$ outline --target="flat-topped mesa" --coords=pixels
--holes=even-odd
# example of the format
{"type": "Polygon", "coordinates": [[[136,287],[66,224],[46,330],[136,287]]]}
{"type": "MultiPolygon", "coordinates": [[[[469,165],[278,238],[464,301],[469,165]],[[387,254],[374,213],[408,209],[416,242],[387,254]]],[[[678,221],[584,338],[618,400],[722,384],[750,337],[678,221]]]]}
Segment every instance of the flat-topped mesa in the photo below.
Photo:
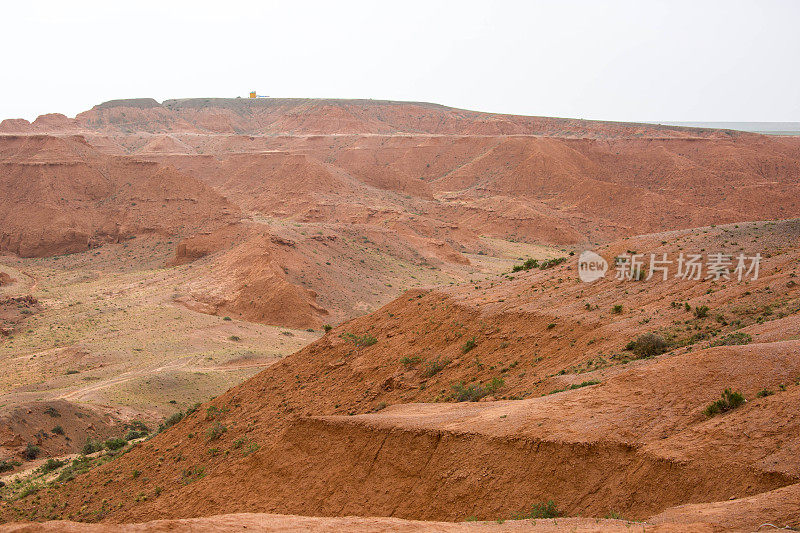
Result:
{"type": "Polygon", "coordinates": [[[364,99],[294,98],[207,98],[168,99],[161,103],[152,98],[140,98],[109,100],[77,115],[74,120],[60,115],[44,115],[31,126],[19,121],[3,121],[0,132],[56,132],[79,129],[107,134],[162,133],[205,133],[261,135],[353,135],[370,134],[393,135],[496,136],[512,135],[602,139],[631,138],[725,138],[753,135],[736,131],[689,127],[488,113],[455,108],[433,103],[364,99]]]}

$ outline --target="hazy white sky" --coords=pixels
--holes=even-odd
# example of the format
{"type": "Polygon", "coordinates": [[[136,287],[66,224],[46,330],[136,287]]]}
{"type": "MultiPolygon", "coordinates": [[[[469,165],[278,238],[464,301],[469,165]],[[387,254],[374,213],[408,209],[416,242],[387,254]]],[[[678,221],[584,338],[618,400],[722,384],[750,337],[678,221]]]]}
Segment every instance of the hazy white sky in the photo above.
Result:
{"type": "Polygon", "coordinates": [[[167,98],[246,95],[251,88],[270,96],[366,98],[427,101],[482,111],[613,120],[736,121],[800,121],[800,0],[713,1],[646,0],[456,1],[250,1],[37,1],[0,4],[0,118],[33,118],[48,111],[73,115],[109,99],[140,97],[167,98]]]}

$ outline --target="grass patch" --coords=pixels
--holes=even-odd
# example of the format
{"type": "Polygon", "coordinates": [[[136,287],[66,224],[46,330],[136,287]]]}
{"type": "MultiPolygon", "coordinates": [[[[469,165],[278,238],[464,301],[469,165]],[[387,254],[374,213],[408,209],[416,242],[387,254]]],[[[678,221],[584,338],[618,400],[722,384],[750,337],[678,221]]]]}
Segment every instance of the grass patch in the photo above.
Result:
{"type": "Polygon", "coordinates": [[[746,401],[745,397],[740,392],[734,392],[727,387],[723,392],[720,399],[713,402],[704,409],[704,414],[709,417],[732,410],[743,405],[746,401]]]}
{"type": "Polygon", "coordinates": [[[451,386],[453,392],[446,398],[450,401],[461,402],[471,401],[469,402],[475,402],[494,393],[503,387],[505,383],[502,378],[495,377],[488,383],[483,385],[479,384],[475,384],[465,385],[462,381],[451,386]]]}
{"type": "Polygon", "coordinates": [[[749,334],[741,332],[738,332],[726,335],[715,341],[710,346],[722,346],[745,345],[749,344],[752,340],[752,338],[749,334]]]}
{"type": "Polygon", "coordinates": [[[588,380],[577,384],[573,384],[565,388],[561,389],[557,389],[550,392],[549,394],[553,394],[563,392],[570,390],[574,390],[589,386],[595,385],[601,382],[597,380],[588,380]]]}
{"type": "Polygon", "coordinates": [[[370,334],[357,335],[352,333],[344,333],[341,337],[353,343],[358,348],[371,346],[377,343],[377,338],[370,334]]]}
{"type": "Polygon", "coordinates": [[[426,362],[422,370],[421,374],[423,378],[429,378],[437,374],[443,370],[450,363],[450,359],[441,359],[438,357],[435,359],[433,359],[426,362]]]}
{"type": "Polygon", "coordinates": [[[511,520],[544,519],[557,518],[563,515],[562,513],[558,508],[554,501],[550,500],[548,501],[534,504],[529,510],[522,513],[518,513],[512,516],[511,520]]]}
{"type": "Polygon", "coordinates": [[[462,353],[466,354],[467,353],[476,347],[477,345],[475,338],[473,337],[465,342],[465,343],[462,347],[462,353]]]}

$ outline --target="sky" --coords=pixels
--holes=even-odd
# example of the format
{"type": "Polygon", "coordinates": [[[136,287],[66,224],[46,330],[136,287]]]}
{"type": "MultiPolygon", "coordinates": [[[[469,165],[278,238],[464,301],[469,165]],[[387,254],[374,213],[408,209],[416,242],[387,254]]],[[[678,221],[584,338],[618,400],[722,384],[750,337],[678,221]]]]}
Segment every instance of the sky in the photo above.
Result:
{"type": "Polygon", "coordinates": [[[0,67],[0,118],[34,118],[42,113],[57,112],[72,116],[106,100],[124,98],[245,97],[251,89],[272,97],[332,97],[425,101],[474,110],[516,114],[630,121],[800,121],[800,30],[800,0],[660,0],[400,1],[201,1],[139,0],[131,2],[39,0],[32,2],[4,2],[0,7],[2,63],[0,67]]]}

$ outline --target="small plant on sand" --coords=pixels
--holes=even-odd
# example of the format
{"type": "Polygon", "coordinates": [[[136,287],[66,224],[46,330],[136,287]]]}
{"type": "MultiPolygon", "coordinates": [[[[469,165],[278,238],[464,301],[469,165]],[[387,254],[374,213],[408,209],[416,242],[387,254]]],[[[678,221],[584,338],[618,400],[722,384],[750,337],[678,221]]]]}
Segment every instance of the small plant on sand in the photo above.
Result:
{"type": "Polygon", "coordinates": [[[550,501],[535,504],[526,512],[516,514],[512,516],[512,520],[541,519],[559,518],[562,514],[562,513],[551,499],[550,501]]]}
{"type": "Polygon", "coordinates": [[[756,395],[757,398],[762,398],[773,395],[775,391],[769,390],[765,388],[758,392],[756,395]]]}
{"type": "Polygon", "coordinates": [[[502,378],[495,377],[488,383],[483,385],[479,384],[474,384],[466,385],[462,382],[458,382],[451,387],[453,391],[446,399],[457,402],[464,402],[468,401],[475,402],[494,393],[503,387],[505,383],[502,378]]]}
{"type": "Polygon", "coordinates": [[[752,341],[752,337],[749,334],[741,332],[738,332],[726,335],[715,341],[710,346],[723,346],[744,345],[748,344],[752,341]]]}
{"type": "Polygon", "coordinates": [[[704,414],[709,417],[732,410],[744,404],[746,401],[745,397],[740,392],[733,392],[730,388],[726,388],[723,392],[720,399],[713,402],[704,409],[704,414]]]}
{"type": "Polygon", "coordinates": [[[617,304],[613,305],[611,310],[612,314],[620,314],[623,312],[623,308],[622,304],[617,304]]]}
{"type": "Polygon", "coordinates": [[[351,342],[358,348],[366,347],[371,346],[377,343],[377,338],[370,334],[357,335],[352,333],[344,333],[341,337],[351,342]]]}
{"type": "Polygon", "coordinates": [[[60,435],[64,435],[64,431],[62,426],[58,425],[54,427],[53,427],[51,431],[53,434],[60,435]]]}
{"type": "Polygon", "coordinates": [[[422,378],[429,378],[439,373],[450,363],[450,359],[441,359],[437,357],[426,362],[422,369],[421,374],[422,378]]]}
{"type": "Polygon", "coordinates": [[[206,434],[209,441],[217,440],[227,431],[227,427],[223,425],[219,422],[215,422],[212,427],[207,430],[206,434]]]}
{"type": "Polygon", "coordinates": [[[694,314],[696,318],[700,319],[705,318],[708,316],[709,311],[709,307],[707,306],[696,306],[694,310],[694,314]]]}
{"type": "Polygon", "coordinates": [[[418,355],[410,356],[405,356],[400,359],[400,363],[407,369],[411,368],[419,364],[421,360],[418,355]]]}
{"type": "Polygon", "coordinates": [[[67,463],[64,461],[51,458],[38,468],[40,471],[45,474],[49,473],[65,465],[67,463]]]}
{"type": "Polygon", "coordinates": [[[467,353],[476,347],[477,345],[475,338],[473,337],[465,342],[465,343],[462,347],[462,353],[467,353]]]}
{"type": "Polygon", "coordinates": [[[45,414],[54,418],[61,417],[61,415],[59,411],[55,408],[51,406],[48,406],[44,411],[45,414]]]}
{"type": "Polygon", "coordinates": [[[330,330],[331,332],[332,327],[330,324],[326,324],[322,326],[325,333],[328,333],[330,330]]]}
{"type": "Polygon", "coordinates": [[[668,342],[664,338],[657,334],[652,333],[648,333],[639,336],[636,340],[630,342],[625,349],[633,352],[639,358],[643,358],[652,357],[667,352],[670,346],[668,342]]]}

